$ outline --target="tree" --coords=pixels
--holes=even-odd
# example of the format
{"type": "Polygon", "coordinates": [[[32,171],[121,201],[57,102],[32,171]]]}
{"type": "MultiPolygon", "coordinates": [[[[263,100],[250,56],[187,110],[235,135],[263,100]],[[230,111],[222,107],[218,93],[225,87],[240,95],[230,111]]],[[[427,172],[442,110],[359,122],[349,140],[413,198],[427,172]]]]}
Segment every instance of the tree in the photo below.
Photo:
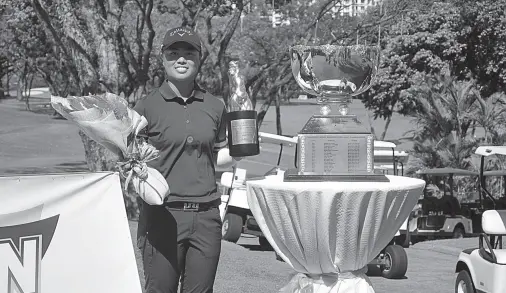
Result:
{"type": "Polygon", "coordinates": [[[423,75],[439,74],[452,61],[456,67],[462,52],[461,44],[456,41],[462,25],[460,21],[460,14],[458,9],[447,3],[436,3],[425,13],[414,11],[407,12],[402,22],[389,28],[389,36],[382,41],[382,51],[381,62],[376,79],[373,81],[371,89],[363,94],[361,98],[367,108],[374,111],[374,118],[381,118],[390,120],[394,112],[406,115],[415,111],[418,105],[416,96],[411,95],[409,90],[415,81],[423,75]]]}
{"type": "Polygon", "coordinates": [[[494,145],[504,145],[506,142],[506,95],[503,93],[494,93],[486,100],[482,98],[480,93],[476,90],[476,98],[478,102],[478,107],[476,115],[476,119],[477,125],[481,126],[484,130],[484,143],[494,145]]]}
{"type": "Polygon", "coordinates": [[[465,52],[465,59],[466,67],[469,71],[472,78],[476,79],[479,85],[482,96],[486,98],[497,92],[504,92],[506,89],[506,55],[503,53],[506,52],[506,18],[504,17],[506,9],[506,0],[483,0],[479,1],[455,1],[461,5],[461,18],[464,25],[461,38],[466,41],[465,52]]]}
{"type": "MultiPolygon", "coordinates": [[[[146,88],[150,73],[151,55],[155,34],[151,17],[153,9],[153,0],[122,1],[118,0],[106,2],[100,1],[78,1],[60,0],[56,1],[32,0],[31,4],[48,37],[46,42],[52,50],[54,56],[58,56],[59,66],[57,72],[65,74],[75,90],[62,93],[77,95],[102,93],[106,91],[127,96],[137,95],[134,99],[139,97],[146,88]],[[132,32],[133,38],[126,35],[128,31],[132,32]]],[[[85,154],[88,166],[91,171],[111,170],[115,169],[116,158],[107,150],[88,138],[84,133],[80,132],[85,150],[85,154]]],[[[136,210],[136,202],[133,196],[125,195],[125,202],[130,216],[135,218],[136,210]]],[[[56,91],[52,90],[52,94],[60,94],[56,91]]]]}
{"type": "Polygon", "coordinates": [[[417,123],[417,127],[413,132],[414,145],[413,150],[413,157],[409,164],[408,172],[414,171],[424,167],[431,168],[451,167],[465,169],[472,169],[472,155],[480,142],[472,135],[471,126],[479,117],[477,96],[475,92],[475,85],[474,81],[463,82],[452,76],[446,71],[441,74],[423,77],[410,91],[412,95],[417,95],[420,104],[412,115],[417,123]]]}
{"type": "Polygon", "coordinates": [[[28,90],[35,75],[41,75],[52,90],[58,94],[68,88],[69,84],[68,80],[59,80],[55,82],[56,76],[60,75],[62,77],[66,76],[59,69],[58,55],[54,55],[53,51],[41,24],[38,20],[35,12],[29,3],[25,1],[10,0],[3,3],[5,8],[2,14],[5,27],[5,33],[1,37],[3,45],[3,53],[8,60],[12,69],[18,76],[18,100],[25,99],[28,107],[28,97],[24,97],[22,93],[28,90]]]}
{"type": "Polygon", "coordinates": [[[384,39],[382,60],[377,78],[374,82],[372,88],[362,96],[362,100],[367,108],[374,111],[375,118],[391,119],[392,114],[396,112],[405,115],[417,110],[417,97],[410,95],[408,90],[421,74],[438,74],[443,68],[448,67],[452,75],[461,80],[475,79],[482,95],[485,99],[493,93],[504,90],[504,78],[506,74],[506,63],[502,52],[506,43],[504,31],[506,20],[502,15],[506,6],[504,0],[498,1],[483,0],[479,1],[460,1],[434,2],[424,14],[419,11],[407,12],[401,22],[389,28],[389,38],[384,39]]]}

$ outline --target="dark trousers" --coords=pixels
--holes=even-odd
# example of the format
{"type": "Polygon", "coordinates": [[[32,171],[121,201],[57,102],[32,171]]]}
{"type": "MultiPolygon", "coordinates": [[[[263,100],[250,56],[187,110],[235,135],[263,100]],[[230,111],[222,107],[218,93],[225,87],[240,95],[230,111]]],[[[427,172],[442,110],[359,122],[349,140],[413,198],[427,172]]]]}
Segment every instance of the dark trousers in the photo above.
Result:
{"type": "Polygon", "coordinates": [[[138,234],[138,246],[142,253],[144,271],[146,282],[145,293],[177,293],[179,281],[181,277],[181,293],[212,293],[221,249],[221,230],[222,224],[218,207],[214,207],[203,211],[185,211],[162,206],[151,206],[144,204],[141,211],[138,234]]]}

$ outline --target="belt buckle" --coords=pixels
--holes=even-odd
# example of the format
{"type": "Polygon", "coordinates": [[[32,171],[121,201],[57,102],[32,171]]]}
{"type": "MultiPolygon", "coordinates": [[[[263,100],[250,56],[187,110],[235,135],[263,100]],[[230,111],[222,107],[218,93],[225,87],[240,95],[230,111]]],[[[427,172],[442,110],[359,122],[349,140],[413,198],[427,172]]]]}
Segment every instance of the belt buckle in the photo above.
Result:
{"type": "Polygon", "coordinates": [[[185,202],[183,206],[183,210],[188,211],[198,211],[199,209],[199,203],[191,203],[185,202]]]}

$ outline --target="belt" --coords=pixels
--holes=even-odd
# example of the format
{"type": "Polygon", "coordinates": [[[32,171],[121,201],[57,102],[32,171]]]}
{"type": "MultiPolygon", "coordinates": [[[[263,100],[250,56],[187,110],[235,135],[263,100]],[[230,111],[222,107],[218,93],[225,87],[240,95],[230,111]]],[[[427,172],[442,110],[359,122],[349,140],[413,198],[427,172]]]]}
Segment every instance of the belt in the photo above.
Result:
{"type": "Polygon", "coordinates": [[[184,211],[195,211],[199,212],[202,211],[206,211],[219,206],[221,202],[221,199],[219,199],[209,202],[198,203],[192,202],[181,202],[183,201],[172,202],[166,203],[165,206],[171,209],[181,210],[184,211]]]}

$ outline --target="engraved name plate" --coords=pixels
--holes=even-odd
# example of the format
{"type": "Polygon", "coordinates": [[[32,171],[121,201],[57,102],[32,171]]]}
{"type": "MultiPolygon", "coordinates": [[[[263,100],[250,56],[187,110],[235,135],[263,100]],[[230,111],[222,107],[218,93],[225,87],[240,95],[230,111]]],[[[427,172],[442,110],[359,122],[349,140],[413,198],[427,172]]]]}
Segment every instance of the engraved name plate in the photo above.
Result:
{"type": "Polygon", "coordinates": [[[372,150],[373,144],[373,140],[372,135],[368,134],[299,134],[298,170],[300,174],[342,175],[353,174],[371,174],[373,171],[373,154],[372,150]]]}
{"type": "Polygon", "coordinates": [[[232,145],[245,144],[254,144],[257,140],[256,119],[239,119],[231,121],[232,141],[232,145]]]}

